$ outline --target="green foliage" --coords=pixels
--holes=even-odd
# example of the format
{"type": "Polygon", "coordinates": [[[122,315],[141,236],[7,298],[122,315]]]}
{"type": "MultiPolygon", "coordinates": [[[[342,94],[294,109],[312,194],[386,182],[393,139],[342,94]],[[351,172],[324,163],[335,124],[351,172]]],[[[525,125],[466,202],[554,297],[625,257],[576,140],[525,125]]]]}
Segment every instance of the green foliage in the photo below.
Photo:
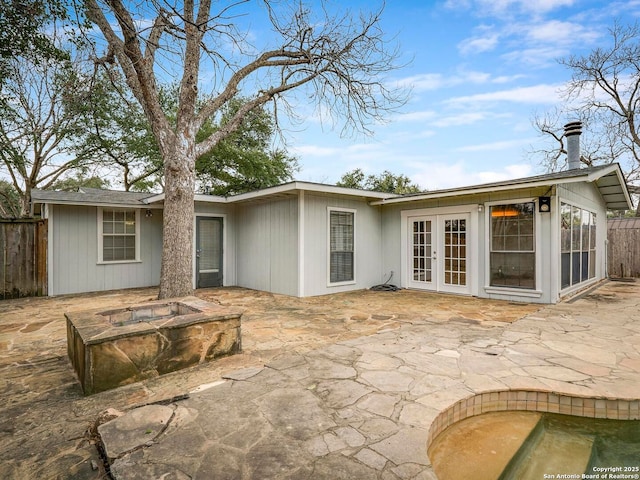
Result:
{"type": "Polygon", "coordinates": [[[108,179],[97,176],[91,176],[87,177],[85,173],[81,171],[76,171],[75,175],[66,177],[58,180],[52,185],[51,189],[61,191],[76,191],[81,187],[86,187],[100,189],[107,189],[110,187],[110,183],[108,179]]]}
{"type": "Polygon", "coordinates": [[[130,95],[122,79],[104,70],[99,70],[86,87],[85,96],[74,98],[73,109],[83,118],[86,128],[82,135],[76,140],[90,151],[95,162],[118,177],[126,191],[150,191],[160,187],[162,179],[163,164],[158,147],[148,122],[139,104],[130,95]]]}
{"type": "MultiPolygon", "coordinates": [[[[260,107],[249,112],[238,129],[219,142],[213,150],[197,159],[196,164],[196,175],[201,190],[215,195],[228,196],[277,185],[292,179],[293,173],[298,170],[297,160],[280,149],[269,149],[275,134],[275,126],[273,116],[265,109],[260,107]]],[[[247,99],[235,98],[226,107],[218,123],[208,122],[197,135],[197,142],[205,138],[229,121],[247,99]]]]}
{"type": "Polygon", "coordinates": [[[20,196],[19,194],[12,184],[4,180],[0,180],[0,218],[17,218],[21,216],[21,207],[20,196]]]}
{"type": "Polygon", "coordinates": [[[65,0],[0,0],[0,83],[4,82],[6,74],[6,62],[12,58],[19,56],[29,57],[33,61],[39,61],[51,59],[61,60],[68,58],[68,53],[57,46],[45,32],[43,27],[56,19],[67,19],[65,0]]]}
{"type": "Polygon", "coordinates": [[[29,215],[30,193],[33,188],[48,188],[67,171],[84,166],[91,158],[91,152],[84,143],[78,140],[86,129],[86,125],[76,106],[84,102],[83,92],[86,88],[87,77],[78,71],[78,64],[65,59],[60,60],[34,61],[27,57],[14,57],[4,63],[6,76],[0,86],[2,98],[6,100],[0,103],[0,170],[5,178],[10,178],[14,187],[21,197],[23,215],[29,215]]]}
{"type": "Polygon", "coordinates": [[[365,190],[389,193],[402,194],[406,194],[419,193],[423,191],[418,185],[411,183],[410,178],[403,174],[395,175],[387,170],[378,175],[366,175],[361,169],[357,168],[342,175],[341,179],[337,182],[337,186],[365,190]]]}
{"type": "MultiPolygon", "coordinates": [[[[150,126],[138,103],[124,94],[127,90],[121,80],[102,73],[95,78],[87,99],[83,100],[78,107],[78,112],[84,116],[91,130],[80,140],[95,151],[97,162],[116,167],[126,191],[150,191],[162,187],[163,163],[158,146],[150,126]]],[[[257,108],[248,114],[237,130],[219,142],[213,150],[196,160],[196,178],[200,191],[216,195],[227,196],[272,186],[290,180],[298,167],[295,159],[282,150],[269,148],[275,133],[273,116],[265,108],[257,108]]],[[[243,104],[244,99],[236,98],[229,103],[218,119],[209,119],[197,134],[196,141],[201,141],[226,124],[243,104]]],[[[175,124],[179,92],[176,84],[160,87],[160,98],[163,110],[170,121],[175,124]]]]}

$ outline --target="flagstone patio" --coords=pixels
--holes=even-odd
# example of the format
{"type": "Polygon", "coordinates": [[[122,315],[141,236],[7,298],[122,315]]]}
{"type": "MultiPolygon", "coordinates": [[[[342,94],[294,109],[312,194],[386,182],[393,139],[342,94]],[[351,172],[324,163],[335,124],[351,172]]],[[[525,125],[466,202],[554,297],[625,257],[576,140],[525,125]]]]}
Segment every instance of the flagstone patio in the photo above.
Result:
{"type": "Polygon", "coordinates": [[[485,392],[532,390],[595,398],[640,399],[640,284],[609,282],[571,301],[545,307],[410,291],[392,292],[362,291],[316,298],[300,299],[234,288],[198,290],[196,296],[215,303],[243,308],[241,354],[84,398],[67,357],[64,312],[132,304],[154,299],[157,291],[148,289],[45,299],[25,299],[0,302],[0,443],[2,478],[104,478],[103,459],[97,455],[94,425],[99,424],[114,478],[241,478],[365,478],[402,479],[435,478],[425,450],[430,431],[446,410],[464,399],[485,392]],[[123,439],[123,429],[131,433],[123,439]]]}

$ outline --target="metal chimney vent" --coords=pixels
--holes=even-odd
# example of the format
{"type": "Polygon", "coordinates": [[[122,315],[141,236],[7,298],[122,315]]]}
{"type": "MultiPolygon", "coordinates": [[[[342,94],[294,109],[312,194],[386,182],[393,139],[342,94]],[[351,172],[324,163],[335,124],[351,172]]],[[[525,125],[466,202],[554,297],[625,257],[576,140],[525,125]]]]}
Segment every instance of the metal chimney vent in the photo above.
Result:
{"type": "Polygon", "coordinates": [[[564,133],[567,140],[567,150],[568,170],[579,169],[581,166],[580,137],[582,130],[582,121],[573,121],[568,123],[564,127],[564,133]]]}

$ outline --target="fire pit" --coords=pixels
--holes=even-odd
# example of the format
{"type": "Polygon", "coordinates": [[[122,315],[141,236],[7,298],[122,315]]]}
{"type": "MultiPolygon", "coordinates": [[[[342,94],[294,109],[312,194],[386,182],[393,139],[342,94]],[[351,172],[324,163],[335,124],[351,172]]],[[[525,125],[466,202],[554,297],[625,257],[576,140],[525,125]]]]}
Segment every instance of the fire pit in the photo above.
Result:
{"type": "Polygon", "coordinates": [[[67,339],[68,355],[81,383],[84,393],[88,395],[178,370],[239,352],[241,348],[241,310],[220,306],[191,296],[177,299],[156,301],[113,310],[91,310],[65,314],[67,321],[67,339]]]}

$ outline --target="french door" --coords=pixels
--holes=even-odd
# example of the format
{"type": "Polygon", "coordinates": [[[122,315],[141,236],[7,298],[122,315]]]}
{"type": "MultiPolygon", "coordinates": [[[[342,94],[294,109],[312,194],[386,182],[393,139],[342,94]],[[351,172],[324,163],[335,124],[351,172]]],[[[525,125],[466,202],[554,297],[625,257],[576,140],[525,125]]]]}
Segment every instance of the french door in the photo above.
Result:
{"type": "Polygon", "coordinates": [[[468,234],[470,223],[470,213],[459,213],[455,214],[408,217],[408,275],[407,282],[409,287],[438,291],[456,293],[470,293],[469,262],[468,234]]]}

